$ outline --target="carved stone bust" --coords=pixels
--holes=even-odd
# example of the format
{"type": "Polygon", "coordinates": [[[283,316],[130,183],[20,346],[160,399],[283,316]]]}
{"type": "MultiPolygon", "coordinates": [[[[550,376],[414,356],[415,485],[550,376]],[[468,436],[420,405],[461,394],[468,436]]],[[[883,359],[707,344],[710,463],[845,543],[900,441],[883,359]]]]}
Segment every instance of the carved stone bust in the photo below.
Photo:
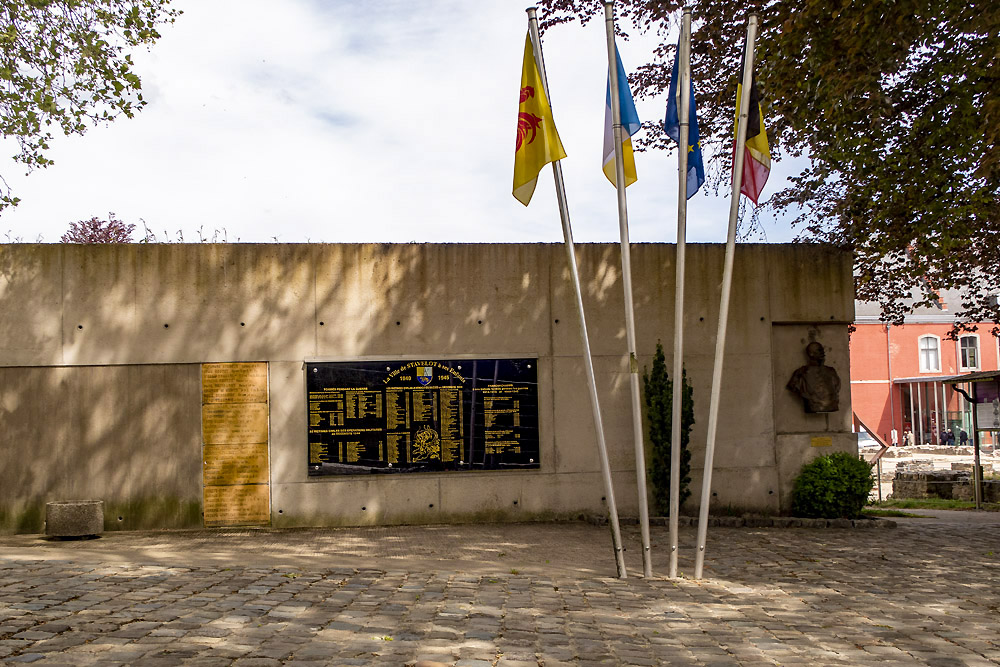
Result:
{"type": "Polygon", "coordinates": [[[802,397],[804,404],[804,410],[808,413],[827,413],[839,411],[839,394],[841,382],[836,370],[829,366],[824,365],[825,357],[825,351],[822,344],[814,341],[806,345],[805,352],[808,359],[808,364],[795,370],[786,386],[790,390],[802,397]]]}

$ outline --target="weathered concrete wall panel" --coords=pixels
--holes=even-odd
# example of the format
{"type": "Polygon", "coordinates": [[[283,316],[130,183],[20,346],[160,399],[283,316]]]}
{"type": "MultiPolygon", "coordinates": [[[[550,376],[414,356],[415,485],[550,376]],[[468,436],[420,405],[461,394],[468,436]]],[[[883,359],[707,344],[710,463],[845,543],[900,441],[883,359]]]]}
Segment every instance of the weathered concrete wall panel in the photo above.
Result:
{"type": "Polygon", "coordinates": [[[0,529],[40,531],[45,502],[76,499],[104,499],[108,528],[172,527],[200,525],[201,473],[200,416],[193,406],[200,401],[199,366],[160,366],[0,367],[0,417],[4,426],[0,454],[0,529]]]}
{"type": "Polygon", "coordinates": [[[853,323],[854,305],[853,281],[844,281],[843,276],[852,274],[852,256],[848,253],[839,251],[832,247],[814,244],[794,244],[781,247],[788,249],[786,253],[782,253],[781,261],[768,263],[769,287],[769,300],[771,304],[771,319],[776,322],[833,322],[847,324],[853,323]]]}
{"type": "MultiPolygon", "coordinates": [[[[271,523],[276,526],[522,518],[602,512],[604,495],[572,286],[564,247],[559,244],[474,245],[470,244],[76,245],[0,245],[0,418],[0,530],[37,530],[45,501],[90,496],[105,500],[113,523],[124,527],[193,525],[201,522],[200,363],[256,360],[269,363],[271,523]],[[309,478],[307,472],[305,361],[311,360],[445,357],[529,356],[538,358],[541,469],[522,471],[309,478]]],[[[762,511],[784,510],[797,468],[817,454],[852,448],[846,330],[853,308],[850,256],[821,246],[740,245],[737,249],[713,486],[713,507],[762,511]],[[800,400],[784,387],[810,340],[821,340],[842,381],[841,410],[833,415],[805,415],[800,400]],[[815,435],[831,435],[832,447],[812,447],[815,435]]],[[[582,244],[577,247],[588,327],[618,505],[622,513],[636,513],[631,406],[619,247],[615,244],[582,244]]],[[[696,422],[692,438],[693,480],[689,512],[698,505],[724,256],[722,245],[688,245],[685,330],[686,368],[694,389],[696,422]]],[[[676,247],[662,244],[636,244],[632,250],[639,365],[648,369],[659,339],[671,365],[676,247]]]]}
{"type": "Polygon", "coordinates": [[[62,363],[62,315],[63,301],[62,278],[63,265],[61,252],[52,252],[50,245],[0,245],[0,304],[3,314],[0,318],[0,365],[52,365],[62,363]]]}

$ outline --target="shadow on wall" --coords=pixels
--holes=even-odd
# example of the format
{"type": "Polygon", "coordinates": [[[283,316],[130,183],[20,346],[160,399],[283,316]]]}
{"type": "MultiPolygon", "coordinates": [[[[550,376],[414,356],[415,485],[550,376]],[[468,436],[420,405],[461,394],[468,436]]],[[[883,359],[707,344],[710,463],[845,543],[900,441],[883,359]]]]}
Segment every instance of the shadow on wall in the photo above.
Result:
{"type": "MultiPolygon", "coordinates": [[[[205,362],[297,360],[313,357],[349,358],[358,356],[552,354],[552,320],[559,319],[575,336],[575,311],[552,313],[553,281],[569,280],[562,246],[497,246],[490,253],[475,245],[14,244],[0,247],[0,299],[5,311],[0,330],[0,531],[38,532],[43,529],[45,501],[85,498],[105,499],[107,528],[184,527],[201,525],[200,364],[205,362]]],[[[606,301],[617,280],[617,253],[603,246],[589,291],[597,306],[606,301]]],[[[271,432],[282,433],[299,424],[273,423],[274,418],[298,422],[302,414],[272,414],[271,432]]],[[[566,353],[578,354],[579,342],[574,336],[566,353]]],[[[563,284],[557,290],[571,297],[563,284]]]]}
{"type": "Polygon", "coordinates": [[[0,368],[0,420],[4,426],[0,442],[0,531],[42,532],[46,501],[94,498],[105,500],[106,529],[161,526],[176,527],[200,525],[200,433],[196,409],[200,395],[197,365],[158,365],[154,366],[84,366],[80,367],[0,368]]]}
{"type": "MultiPolygon", "coordinates": [[[[361,357],[539,356],[550,369],[538,379],[552,388],[540,415],[544,473],[591,473],[599,470],[595,449],[593,428],[583,372],[577,310],[564,247],[560,244],[239,244],[18,244],[0,246],[0,518],[0,530],[40,530],[46,501],[91,497],[105,500],[109,528],[200,526],[202,498],[200,363],[255,361],[292,367],[309,358],[345,359],[361,357]]],[[[770,378],[772,321],[825,321],[850,306],[850,294],[802,300],[782,290],[799,264],[820,267],[813,272],[849,290],[849,256],[811,247],[741,246],[737,260],[727,367],[740,377],[770,378]]],[[[588,325],[613,471],[625,475],[634,469],[620,256],[616,244],[581,244],[577,248],[588,325]]],[[[706,409],[723,255],[720,245],[689,245],[685,328],[687,361],[698,411],[706,409]]],[[[657,340],[670,341],[673,335],[674,245],[635,244],[632,251],[639,365],[650,365],[657,340]]],[[[305,388],[286,372],[277,398],[272,387],[270,419],[272,479],[294,469],[305,475],[305,388]]],[[[734,423],[772,453],[759,464],[773,466],[773,426],[763,392],[760,401],[746,402],[734,386],[722,428],[734,423]]],[[[691,442],[703,442],[705,421],[699,414],[691,442]]],[[[553,497],[569,493],[566,485],[552,491],[553,497]]]]}

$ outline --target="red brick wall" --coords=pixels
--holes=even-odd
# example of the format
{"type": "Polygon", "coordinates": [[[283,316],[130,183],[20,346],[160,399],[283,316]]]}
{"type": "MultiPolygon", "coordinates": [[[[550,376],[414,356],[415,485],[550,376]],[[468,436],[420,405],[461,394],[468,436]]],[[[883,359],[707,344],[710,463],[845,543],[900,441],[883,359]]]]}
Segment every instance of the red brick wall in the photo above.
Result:
{"type": "MultiPolygon", "coordinates": [[[[959,368],[959,342],[948,338],[952,325],[948,323],[916,323],[886,328],[883,324],[858,324],[850,339],[852,408],[864,422],[881,436],[887,437],[894,425],[902,436],[903,424],[910,421],[908,412],[904,414],[899,386],[891,384],[891,379],[958,375],[966,371],[959,368]],[[921,373],[919,365],[919,337],[932,334],[940,339],[940,371],[921,373]],[[890,403],[890,389],[893,393],[890,403]]],[[[997,348],[997,339],[988,332],[992,325],[981,325],[977,333],[979,337],[980,370],[1000,370],[1000,355],[997,348]]],[[[959,396],[949,396],[947,409],[955,412],[962,408],[959,396]]]]}

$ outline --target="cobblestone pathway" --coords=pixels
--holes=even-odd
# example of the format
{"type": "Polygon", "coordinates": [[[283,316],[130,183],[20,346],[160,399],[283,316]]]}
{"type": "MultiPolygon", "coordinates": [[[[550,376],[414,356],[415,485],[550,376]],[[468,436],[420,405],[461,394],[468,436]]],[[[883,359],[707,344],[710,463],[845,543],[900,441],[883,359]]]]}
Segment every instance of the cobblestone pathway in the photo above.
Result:
{"type": "MultiPolygon", "coordinates": [[[[896,529],[717,529],[709,532],[705,580],[615,579],[607,529],[581,524],[540,524],[287,531],[208,531],[165,533],[110,533],[98,541],[52,543],[35,536],[0,536],[0,664],[71,665],[406,665],[422,658],[465,667],[591,665],[825,665],[924,664],[939,667],[1000,664],[1000,515],[938,513],[931,519],[902,519],[896,529]]],[[[653,528],[657,574],[666,574],[666,528],[653,528]]],[[[695,530],[681,530],[681,572],[690,575],[695,530]]],[[[627,536],[629,566],[637,567],[637,532],[632,526],[627,536]]]]}

